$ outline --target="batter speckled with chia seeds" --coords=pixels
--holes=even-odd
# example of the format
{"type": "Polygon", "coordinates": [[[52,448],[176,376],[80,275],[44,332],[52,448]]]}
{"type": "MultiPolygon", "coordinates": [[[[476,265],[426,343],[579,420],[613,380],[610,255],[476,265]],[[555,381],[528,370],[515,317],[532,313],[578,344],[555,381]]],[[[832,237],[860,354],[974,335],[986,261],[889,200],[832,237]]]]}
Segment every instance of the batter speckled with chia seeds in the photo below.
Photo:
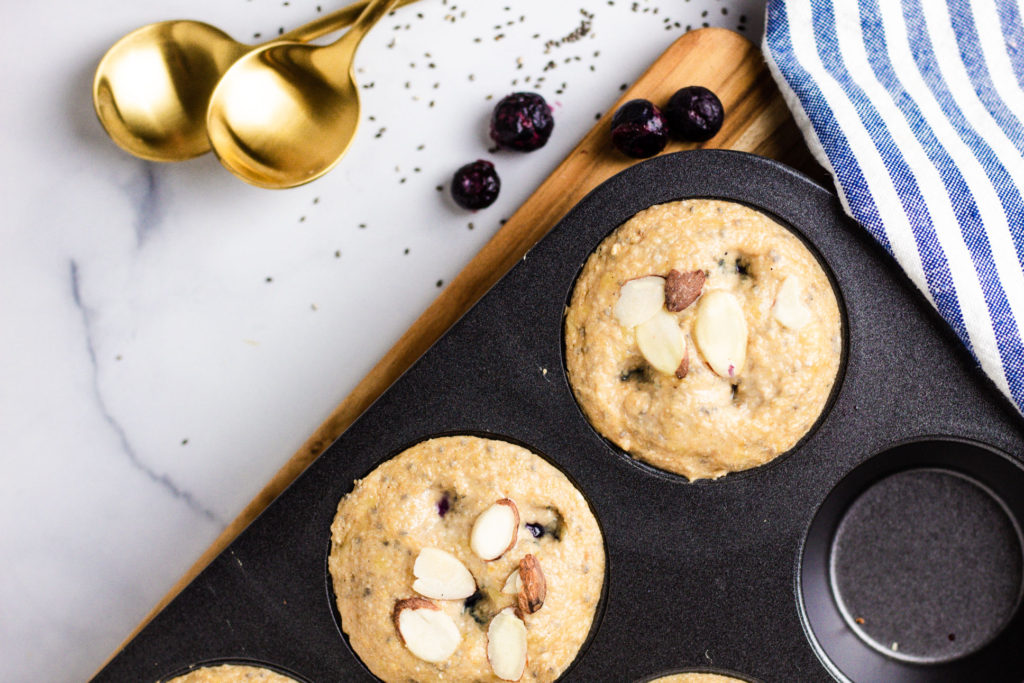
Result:
{"type": "Polygon", "coordinates": [[[527,663],[522,681],[554,681],[573,660],[590,631],[603,588],[605,565],[603,540],[596,520],[583,496],[559,470],[525,448],[501,441],[468,436],[451,436],[422,441],[377,467],[340,501],[333,525],[329,565],[342,626],[355,652],[374,674],[386,681],[425,681],[452,680],[497,681],[488,658],[488,626],[495,615],[516,603],[516,596],[503,590],[526,554],[532,554],[542,569],[547,593],[539,610],[522,615],[527,635],[527,663]],[[478,589],[468,599],[432,599],[433,604],[452,619],[461,639],[453,653],[437,664],[416,657],[397,632],[396,603],[420,596],[413,590],[414,564],[425,547],[452,554],[471,573],[478,589]],[[497,559],[485,562],[470,547],[471,530],[481,513],[505,498],[515,502],[518,512],[517,541],[497,559]]]}
{"type": "Polygon", "coordinates": [[[649,683],[746,683],[745,681],[727,676],[709,673],[682,673],[678,674],[674,674],[654,679],[649,683]]]}
{"type": "MultiPolygon", "coordinates": [[[[689,199],[655,206],[640,212],[609,235],[589,257],[575,286],[565,319],[565,342],[568,377],[580,407],[598,432],[639,460],[693,479],[712,478],[764,464],[794,446],[811,428],[826,404],[839,370],[842,342],[840,314],[835,292],[817,259],[795,235],[764,214],[739,203],[705,199],[689,199]],[[679,311],[661,309],[658,316],[672,316],[683,336],[678,342],[682,362],[677,373],[656,370],[638,346],[637,328],[625,325],[616,308],[625,283],[652,275],[665,277],[672,271],[698,276],[698,298],[679,311]],[[716,345],[696,334],[706,309],[724,298],[733,303],[723,307],[732,317],[726,328],[741,327],[743,333],[716,345]],[[717,365],[710,357],[732,344],[738,345],[739,367],[717,365]]],[[[721,311],[713,311],[719,318],[704,326],[721,337],[721,311]]]]}
{"type": "Polygon", "coordinates": [[[247,665],[224,664],[199,668],[170,680],[166,683],[297,683],[294,679],[264,668],[247,665]]]}

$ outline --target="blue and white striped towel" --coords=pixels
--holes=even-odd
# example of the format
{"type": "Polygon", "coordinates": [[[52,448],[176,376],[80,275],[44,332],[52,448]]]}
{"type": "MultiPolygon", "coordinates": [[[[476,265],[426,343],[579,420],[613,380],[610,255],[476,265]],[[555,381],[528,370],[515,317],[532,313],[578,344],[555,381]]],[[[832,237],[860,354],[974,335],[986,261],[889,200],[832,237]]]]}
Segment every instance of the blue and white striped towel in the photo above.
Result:
{"type": "Polygon", "coordinates": [[[764,51],[768,64],[817,159],[833,174],[845,209],[893,255],[954,330],[999,388],[1024,412],[1024,128],[1024,0],[768,0],[764,51]]]}

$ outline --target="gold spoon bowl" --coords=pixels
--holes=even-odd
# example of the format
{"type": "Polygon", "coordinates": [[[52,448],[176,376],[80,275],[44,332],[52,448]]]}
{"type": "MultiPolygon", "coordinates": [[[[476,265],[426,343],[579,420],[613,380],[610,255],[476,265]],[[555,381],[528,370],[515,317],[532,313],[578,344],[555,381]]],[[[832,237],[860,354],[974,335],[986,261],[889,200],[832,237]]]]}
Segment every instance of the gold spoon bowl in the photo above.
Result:
{"type": "Polygon", "coordinates": [[[359,95],[352,71],[355,52],[362,39],[377,21],[398,4],[399,0],[372,0],[349,31],[333,44],[320,47],[285,41],[274,41],[239,58],[225,73],[210,97],[206,126],[213,149],[224,166],[247,182],[265,188],[287,188],[303,184],[321,176],[332,168],[346,152],[356,133],[360,111],[359,95]]]}
{"type": "MultiPolygon", "coordinates": [[[[216,27],[198,21],[176,20],[147,25],[126,35],[109,49],[98,66],[93,83],[93,104],[100,122],[115,143],[135,156],[154,161],[181,161],[201,155],[210,149],[206,126],[206,115],[211,93],[229,67],[257,47],[238,42],[216,27]]],[[[278,37],[274,40],[308,41],[349,25],[367,8],[368,0],[361,0],[278,37]]],[[[402,5],[415,0],[403,0],[402,5]]]]}

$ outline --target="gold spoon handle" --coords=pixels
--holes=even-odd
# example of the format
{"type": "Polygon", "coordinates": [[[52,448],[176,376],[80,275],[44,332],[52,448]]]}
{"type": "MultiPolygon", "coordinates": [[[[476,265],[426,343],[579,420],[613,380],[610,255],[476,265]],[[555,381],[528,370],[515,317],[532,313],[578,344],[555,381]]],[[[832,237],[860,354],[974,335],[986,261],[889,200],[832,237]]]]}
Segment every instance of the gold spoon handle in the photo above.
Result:
{"type": "MultiPolygon", "coordinates": [[[[305,42],[318,38],[352,24],[363,14],[371,0],[360,0],[347,6],[329,13],[309,23],[278,36],[274,40],[285,40],[305,42]]],[[[395,6],[405,6],[416,2],[416,0],[402,0],[395,6]]]]}
{"type": "Polygon", "coordinates": [[[323,55],[326,65],[350,69],[352,65],[352,60],[357,47],[368,32],[381,18],[398,5],[400,0],[370,0],[351,28],[334,43],[324,50],[323,55]]]}

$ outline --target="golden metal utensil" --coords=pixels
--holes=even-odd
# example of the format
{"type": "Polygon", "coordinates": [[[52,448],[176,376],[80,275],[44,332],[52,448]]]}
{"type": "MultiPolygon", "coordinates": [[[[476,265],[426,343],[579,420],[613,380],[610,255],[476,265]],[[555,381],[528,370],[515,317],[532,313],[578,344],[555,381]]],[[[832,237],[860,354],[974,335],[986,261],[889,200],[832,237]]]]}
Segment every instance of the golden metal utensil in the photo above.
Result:
{"type": "MultiPolygon", "coordinates": [[[[126,35],[109,49],[98,66],[93,83],[93,104],[99,120],[114,142],[132,154],[152,161],[181,161],[203,154],[211,149],[206,130],[206,115],[210,96],[222,75],[235,61],[258,47],[237,42],[221,30],[203,22],[179,20],[160,22],[142,27],[126,35]]],[[[368,0],[360,0],[274,39],[305,42],[352,24],[368,6],[368,0]]],[[[416,0],[403,0],[403,6],[416,0]]]]}
{"type": "Polygon", "coordinates": [[[274,42],[241,57],[223,76],[211,96],[207,117],[207,129],[213,149],[225,167],[248,183],[267,188],[288,188],[309,182],[330,170],[346,152],[356,133],[360,116],[359,94],[353,75],[353,61],[358,45],[373,25],[397,4],[399,0],[372,0],[350,29],[336,43],[321,47],[292,42],[274,42]]]}

